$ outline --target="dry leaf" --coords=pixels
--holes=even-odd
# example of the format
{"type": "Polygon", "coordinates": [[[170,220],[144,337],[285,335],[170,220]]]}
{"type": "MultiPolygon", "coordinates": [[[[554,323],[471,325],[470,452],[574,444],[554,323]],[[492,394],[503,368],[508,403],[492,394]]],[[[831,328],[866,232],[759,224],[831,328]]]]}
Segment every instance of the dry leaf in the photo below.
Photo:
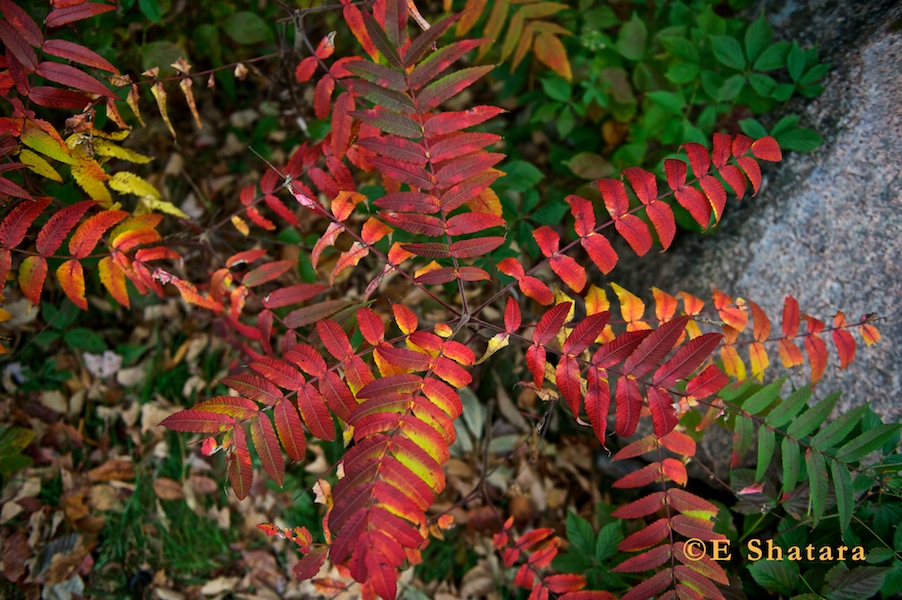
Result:
{"type": "Polygon", "coordinates": [[[164,477],[159,477],[153,481],[153,489],[158,498],[165,500],[177,500],[185,497],[184,491],[180,483],[172,479],[164,477]]]}
{"type": "Polygon", "coordinates": [[[88,478],[93,482],[120,480],[133,480],[135,475],[134,465],[130,462],[122,459],[111,459],[102,465],[93,469],[88,472],[88,478]]]}

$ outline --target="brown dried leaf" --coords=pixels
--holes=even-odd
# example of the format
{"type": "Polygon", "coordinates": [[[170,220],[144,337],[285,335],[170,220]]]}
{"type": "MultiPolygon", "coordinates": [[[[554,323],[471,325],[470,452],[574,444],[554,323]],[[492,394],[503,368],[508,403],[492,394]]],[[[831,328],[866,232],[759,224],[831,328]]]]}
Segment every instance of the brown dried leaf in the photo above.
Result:
{"type": "Polygon", "coordinates": [[[153,489],[158,498],[165,500],[176,500],[183,499],[185,496],[184,491],[180,483],[172,479],[164,477],[159,477],[153,481],[153,489]]]}
{"type": "Polygon", "coordinates": [[[2,557],[4,565],[4,573],[7,579],[12,582],[16,582],[25,575],[25,563],[32,553],[27,543],[27,539],[25,533],[20,530],[15,532],[3,541],[3,548],[2,557]]]}
{"type": "Polygon", "coordinates": [[[111,459],[102,465],[93,469],[88,472],[88,477],[91,482],[95,482],[119,480],[133,480],[135,475],[134,465],[130,462],[122,459],[111,459]]]}

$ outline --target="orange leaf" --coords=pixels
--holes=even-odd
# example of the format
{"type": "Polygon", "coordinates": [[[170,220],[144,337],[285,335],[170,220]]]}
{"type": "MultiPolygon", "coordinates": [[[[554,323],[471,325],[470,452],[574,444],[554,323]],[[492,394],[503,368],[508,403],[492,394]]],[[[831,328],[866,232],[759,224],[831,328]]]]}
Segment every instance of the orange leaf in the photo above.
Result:
{"type": "Polygon", "coordinates": [[[98,263],[99,275],[102,283],[116,301],[122,306],[128,308],[130,305],[126,284],[125,273],[118,263],[114,262],[111,257],[105,257],[98,263]]]}
{"type": "Polygon", "coordinates": [[[83,310],[87,310],[88,306],[85,296],[85,284],[83,268],[80,262],[74,259],[70,259],[62,264],[56,271],[57,277],[64,291],[71,301],[83,310]]]}
{"type": "Polygon", "coordinates": [[[558,37],[549,33],[542,33],[536,38],[534,48],[534,53],[539,60],[552,69],[568,81],[572,79],[572,74],[570,65],[565,48],[558,37]]]}
{"type": "Polygon", "coordinates": [[[47,271],[47,263],[43,256],[29,256],[24,259],[19,268],[18,275],[18,280],[20,288],[23,294],[33,306],[39,304],[42,291],[47,271]]]}

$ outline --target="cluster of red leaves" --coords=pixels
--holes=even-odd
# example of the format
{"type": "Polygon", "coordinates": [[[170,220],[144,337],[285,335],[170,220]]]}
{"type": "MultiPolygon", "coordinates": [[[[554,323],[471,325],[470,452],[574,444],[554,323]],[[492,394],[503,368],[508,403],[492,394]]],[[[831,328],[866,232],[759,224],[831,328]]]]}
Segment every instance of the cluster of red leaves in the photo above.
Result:
{"type": "Polygon", "coordinates": [[[547,600],[552,593],[561,600],[616,600],[610,592],[584,590],[587,584],[585,577],[577,574],[544,574],[543,570],[549,567],[556,555],[561,544],[561,539],[554,535],[554,530],[550,528],[538,528],[528,532],[513,540],[511,530],[514,524],[514,517],[509,517],[502,530],[493,537],[493,543],[496,550],[502,553],[504,566],[510,568],[514,568],[521,559],[525,559],[516,571],[514,584],[530,591],[529,600],[547,600]]]}

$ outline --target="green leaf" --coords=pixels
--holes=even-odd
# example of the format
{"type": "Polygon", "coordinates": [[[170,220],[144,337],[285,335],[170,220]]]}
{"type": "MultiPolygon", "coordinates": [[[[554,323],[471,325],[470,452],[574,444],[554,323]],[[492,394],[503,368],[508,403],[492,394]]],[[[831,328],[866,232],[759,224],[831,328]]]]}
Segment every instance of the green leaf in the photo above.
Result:
{"type": "Polygon", "coordinates": [[[566,573],[583,573],[593,567],[594,565],[589,556],[571,552],[568,552],[557,555],[553,560],[552,566],[556,571],[566,573]]]}
{"type": "Polygon", "coordinates": [[[811,439],[810,444],[819,450],[824,451],[828,450],[842,441],[861,419],[868,405],[862,405],[843,415],[826,426],[811,439]]]}
{"type": "Polygon", "coordinates": [[[883,584],[880,589],[881,594],[885,598],[893,597],[902,592],[902,562],[896,560],[887,574],[883,584]]]}
{"type": "Polygon", "coordinates": [[[792,130],[796,128],[800,119],[800,115],[787,115],[780,119],[771,129],[771,135],[776,136],[792,130]]]}
{"type": "Polygon", "coordinates": [[[765,421],[768,425],[777,428],[781,427],[788,423],[805,407],[812,392],[812,388],[810,384],[794,391],[787,399],[782,402],[766,416],[765,421]]]}
{"type": "Polygon", "coordinates": [[[771,463],[775,448],[775,435],[774,430],[761,424],[758,433],[758,445],[757,466],[756,470],[755,481],[761,481],[771,463]]]}
{"type": "Polygon", "coordinates": [[[788,72],[792,80],[798,82],[802,77],[806,65],[805,52],[795,41],[787,54],[787,66],[788,72]]]}
{"type": "Polygon", "coordinates": [[[799,446],[797,442],[791,438],[785,437],[781,443],[781,447],[783,474],[783,493],[790,493],[795,487],[798,481],[801,470],[801,459],[799,446]]]}
{"type": "Polygon", "coordinates": [[[4,427],[0,426],[0,454],[7,454],[19,452],[25,449],[31,442],[34,437],[34,433],[32,430],[16,427],[4,427]]]}
{"type": "Polygon", "coordinates": [[[679,94],[667,91],[655,91],[645,95],[656,104],[668,112],[677,115],[681,115],[686,105],[685,99],[679,94]]]}
{"type": "Polygon", "coordinates": [[[569,509],[566,521],[566,527],[567,537],[570,543],[583,554],[590,555],[594,554],[596,543],[595,532],[593,526],[586,520],[569,509]]]}
{"type": "Polygon", "coordinates": [[[828,480],[826,467],[824,456],[819,452],[809,449],[806,453],[805,460],[808,473],[810,494],[809,514],[813,516],[813,522],[812,527],[816,527],[824,513],[826,506],[828,491],[828,480]]]}
{"type": "Polygon", "coordinates": [[[157,0],[138,0],[140,10],[147,19],[155,23],[161,22],[162,18],[162,10],[157,0]]]}
{"type": "Polygon", "coordinates": [[[814,83],[824,77],[831,67],[831,63],[820,63],[810,68],[798,82],[803,85],[814,83]]]}
{"type": "Polygon", "coordinates": [[[866,561],[870,564],[878,564],[894,558],[895,553],[891,548],[884,546],[880,547],[872,548],[867,551],[867,556],[866,561]]]}
{"type": "Polygon", "coordinates": [[[700,70],[699,65],[692,63],[677,63],[670,66],[665,74],[667,79],[676,84],[683,84],[692,82],[699,76],[700,70]]]}
{"type": "Polygon", "coordinates": [[[748,118],[740,121],[739,124],[743,132],[754,139],[758,139],[768,135],[767,129],[758,121],[756,119],[748,118]]]}
{"type": "Polygon", "coordinates": [[[857,567],[851,570],[843,563],[839,563],[829,570],[825,578],[824,587],[821,592],[828,600],[859,600],[872,597],[879,591],[890,569],[879,567],[857,567]]]}
{"type": "Polygon", "coordinates": [[[516,191],[524,192],[534,187],[544,178],[544,174],[536,166],[526,161],[516,160],[506,162],[500,169],[505,173],[505,176],[500,178],[496,187],[516,191]]]}
{"type": "Polygon", "coordinates": [[[789,426],[787,430],[787,435],[798,439],[804,437],[812,432],[822,425],[832,412],[841,394],[835,393],[820,401],[813,407],[806,411],[789,426]]]}
{"type": "Polygon", "coordinates": [[[754,70],[763,72],[775,70],[783,67],[786,63],[786,57],[790,47],[790,43],[781,41],[766,48],[754,62],[754,70]]]}
{"type": "Polygon", "coordinates": [[[866,431],[851,441],[840,448],[836,455],[836,459],[848,463],[857,461],[881,447],[899,428],[900,424],[884,424],[870,430],[866,431]]]}
{"type": "Polygon", "coordinates": [[[272,37],[272,32],[269,26],[260,16],[253,12],[247,11],[240,11],[228,16],[221,24],[222,28],[229,37],[238,44],[248,45],[271,41],[272,37]]]}
{"type": "Polygon", "coordinates": [[[574,155],[567,161],[563,161],[563,164],[569,168],[576,175],[584,179],[594,180],[612,175],[615,171],[614,167],[605,159],[598,154],[591,152],[581,152],[574,155]]]}
{"type": "Polygon", "coordinates": [[[530,215],[530,219],[542,225],[555,225],[560,223],[564,217],[569,211],[569,205],[562,201],[556,201],[547,203],[538,209],[530,215]]]}
{"type": "Polygon", "coordinates": [[[660,36],[659,40],[669,54],[688,63],[698,64],[700,58],[698,48],[694,43],[684,37],[668,36],[660,36]]]}
{"type": "Polygon", "coordinates": [[[616,554],[618,547],[623,540],[622,528],[620,521],[615,521],[604,526],[599,533],[594,551],[595,556],[599,561],[603,561],[607,560],[616,554]]]}
{"type": "Polygon", "coordinates": [[[831,460],[830,463],[840,523],[840,530],[844,530],[850,526],[853,510],[854,512],[854,498],[851,474],[847,466],[838,460],[831,460]]]}
{"type": "Polygon", "coordinates": [[[773,36],[771,28],[767,21],[762,13],[747,29],[745,35],[745,51],[749,61],[754,62],[771,42],[773,36]]]}
{"type": "Polygon", "coordinates": [[[742,90],[746,79],[744,74],[736,74],[726,79],[718,91],[718,99],[723,102],[730,102],[736,99],[742,90]]]}
{"type": "Polygon", "coordinates": [[[141,50],[142,69],[146,70],[155,67],[160,67],[160,72],[159,77],[171,76],[175,71],[170,65],[175,62],[181,57],[188,58],[187,54],[182,47],[172,42],[166,41],[159,41],[149,43],[143,46],[141,50]]]}
{"type": "Polygon", "coordinates": [[[735,419],[732,447],[733,456],[732,457],[731,466],[735,466],[739,461],[748,451],[751,445],[754,429],[753,421],[747,417],[738,414],[735,419]]]}
{"type": "Polygon", "coordinates": [[[569,106],[565,105],[562,109],[556,121],[556,126],[558,133],[562,138],[566,138],[573,130],[576,124],[576,118],[569,106]]]}
{"type": "Polygon", "coordinates": [[[742,405],[742,410],[751,415],[756,415],[771,405],[778,396],[782,387],[786,380],[785,376],[778,380],[769,384],[745,400],[742,405]]]}
{"type": "Polygon", "coordinates": [[[748,567],[753,579],[763,588],[769,592],[790,595],[794,590],[800,579],[799,567],[795,562],[785,561],[758,560],[748,567]]]}
{"type": "Polygon", "coordinates": [[[558,76],[551,76],[540,79],[546,95],[554,100],[565,102],[570,101],[572,90],[570,83],[558,76]]]}
{"type": "Polygon", "coordinates": [[[743,52],[742,47],[737,39],[731,36],[725,35],[711,35],[713,53],[716,59],[723,64],[737,70],[744,70],[746,66],[746,60],[743,52]]]}
{"type": "Polygon", "coordinates": [[[766,97],[770,95],[778,84],[772,77],[759,73],[753,73],[749,75],[749,81],[753,90],[760,95],[766,97]]]}
{"type": "Polygon", "coordinates": [[[719,99],[720,89],[723,87],[725,80],[720,74],[715,71],[709,70],[704,70],[701,74],[702,87],[704,90],[712,99],[717,100],[719,99]]]}
{"type": "Polygon", "coordinates": [[[625,59],[636,61],[641,59],[645,52],[647,37],[647,29],[645,23],[634,13],[632,19],[621,27],[615,47],[615,48],[625,59]]]}
{"type": "Polygon", "coordinates": [[[107,347],[102,337],[92,329],[84,328],[76,328],[65,332],[64,337],[65,341],[72,349],[94,353],[102,353],[107,347]]]}
{"type": "Polygon", "coordinates": [[[587,11],[583,15],[585,23],[588,27],[599,30],[607,29],[620,23],[620,21],[612,8],[606,5],[603,5],[587,11]]]}
{"type": "Polygon", "coordinates": [[[809,152],[814,150],[820,146],[823,142],[823,138],[816,130],[809,128],[798,128],[783,134],[775,136],[781,148],[794,151],[803,152],[809,152]]]}

